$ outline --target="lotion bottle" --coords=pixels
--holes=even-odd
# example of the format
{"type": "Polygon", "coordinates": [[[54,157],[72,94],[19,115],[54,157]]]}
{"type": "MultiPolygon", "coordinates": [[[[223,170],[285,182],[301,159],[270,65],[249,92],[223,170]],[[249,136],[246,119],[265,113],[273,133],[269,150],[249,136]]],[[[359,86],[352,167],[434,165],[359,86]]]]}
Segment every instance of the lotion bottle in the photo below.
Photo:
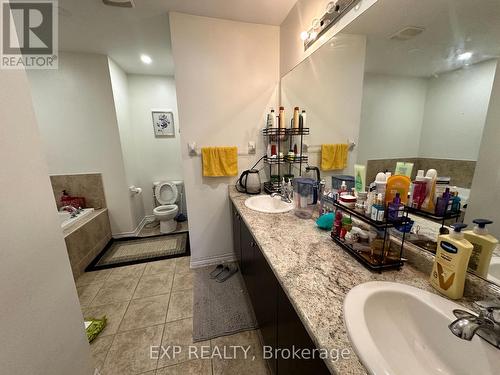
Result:
{"type": "Polygon", "coordinates": [[[498,243],[497,239],[488,233],[488,229],[486,229],[486,225],[494,223],[490,220],[484,219],[476,219],[472,221],[476,225],[473,230],[464,231],[465,240],[466,239],[473,244],[473,250],[468,265],[468,269],[472,272],[483,277],[487,277],[490,264],[493,252],[498,243]]]}
{"type": "Polygon", "coordinates": [[[464,236],[461,230],[468,226],[465,224],[459,223],[452,226],[453,230],[450,234],[442,235],[438,236],[437,250],[432,271],[430,277],[430,284],[441,293],[452,299],[458,299],[463,297],[465,280],[468,262],[473,250],[473,246],[464,236]]]}

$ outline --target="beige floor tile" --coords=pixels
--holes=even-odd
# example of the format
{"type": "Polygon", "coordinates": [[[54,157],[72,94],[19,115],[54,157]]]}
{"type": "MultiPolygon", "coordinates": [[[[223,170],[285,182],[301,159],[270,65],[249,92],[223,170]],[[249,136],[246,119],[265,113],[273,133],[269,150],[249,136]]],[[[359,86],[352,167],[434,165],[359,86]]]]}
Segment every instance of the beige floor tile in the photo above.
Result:
{"type": "Polygon", "coordinates": [[[102,283],[96,283],[85,285],[84,285],[77,287],[77,291],[81,306],[86,306],[90,305],[93,300],[96,296],[101,288],[103,287],[104,283],[100,282],[102,283]]]}
{"type": "Polygon", "coordinates": [[[211,340],[212,347],[217,347],[222,354],[224,350],[231,355],[235,355],[235,359],[226,359],[215,357],[212,359],[213,365],[213,374],[222,375],[238,374],[239,375],[267,375],[269,372],[266,362],[263,358],[262,349],[257,331],[247,331],[228,336],[221,337],[211,340]],[[250,347],[246,355],[241,349],[233,353],[232,348],[235,346],[250,347]]]}
{"type": "Polygon", "coordinates": [[[127,309],[128,302],[123,302],[119,303],[115,303],[103,305],[95,306],[90,306],[82,308],[82,311],[84,318],[95,318],[99,319],[106,315],[107,320],[107,324],[103,331],[99,335],[99,337],[109,335],[113,335],[117,332],[124,315],[127,309]]]}
{"type": "Polygon", "coordinates": [[[176,260],[176,267],[175,272],[176,274],[187,273],[191,271],[190,266],[190,256],[186,257],[175,258],[176,260]]]}
{"type": "Polygon", "coordinates": [[[77,280],[76,282],[76,286],[81,286],[90,284],[95,283],[104,282],[108,278],[112,271],[113,270],[107,269],[106,270],[102,270],[90,272],[86,272],[81,275],[80,276],[77,280]]]}
{"type": "Polygon", "coordinates": [[[142,328],[165,323],[169,299],[169,294],[161,295],[132,300],[130,303],[120,326],[119,331],[125,331],[142,328]]]}
{"type": "Polygon", "coordinates": [[[171,273],[164,273],[149,275],[143,275],[140,280],[138,285],[135,291],[133,298],[139,298],[157,295],[163,294],[170,293],[172,286],[173,272],[171,273]]]}
{"type": "Polygon", "coordinates": [[[176,365],[168,367],[161,368],[157,370],[156,375],[212,375],[212,367],[210,359],[199,359],[189,361],[176,365]]]}
{"type": "Polygon", "coordinates": [[[144,275],[149,275],[161,273],[173,273],[175,269],[175,259],[167,259],[163,260],[147,263],[145,268],[144,275]]]}
{"type": "Polygon", "coordinates": [[[198,359],[195,355],[191,358],[188,346],[192,346],[197,348],[198,358],[201,356],[201,346],[210,347],[210,341],[208,340],[203,342],[193,343],[192,334],[193,323],[192,322],[192,318],[189,318],[167,323],[166,322],[162,342],[162,347],[167,348],[170,346],[180,346],[181,350],[180,353],[174,355],[169,351],[169,356],[163,355],[159,358],[158,364],[158,368],[166,367],[188,361],[189,360],[198,359]]]}
{"type": "Polygon", "coordinates": [[[100,371],[103,367],[106,356],[112,344],[115,335],[107,336],[101,336],[101,333],[90,345],[91,355],[93,362],[94,367],[100,371]]]}
{"type": "Polygon", "coordinates": [[[135,375],[154,370],[156,368],[157,360],[151,357],[151,346],[156,346],[160,345],[163,331],[163,325],[150,327],[121,333],[117,334],[106,358],[101,374],[104,375],[135,375]]]}
{"type": "Polygon", "coordinates": [[[139,279],[142,275],[146,267],[146,264],[137,264],[128,266],[113,268],[111,273],[106,281],[115,281],[122,280],[139,279]]]}
{"type": "Polygon", "coordinates": [[[136,287],[140,279],[131,278],[133,279],[125,279],[114,281],[106,281],[93,300],[91,305],[94,306],[127,301],[131,300],[134,293],[136,287]]]}
{"type": "Polygon", "coordinates": [[[193,289],[193,276],[194,276],[192,272],[187,273],[175,274],[174,279],[172,290],[173,291],[177,291],[193,289]]]}
{"type": "Polygon", "coordinates": [[[190,317],[192,317],[193,313],[193,291],[191,290],[184,291],[172,292],[167,315],[167,322],[173,321],[190,317]]]}

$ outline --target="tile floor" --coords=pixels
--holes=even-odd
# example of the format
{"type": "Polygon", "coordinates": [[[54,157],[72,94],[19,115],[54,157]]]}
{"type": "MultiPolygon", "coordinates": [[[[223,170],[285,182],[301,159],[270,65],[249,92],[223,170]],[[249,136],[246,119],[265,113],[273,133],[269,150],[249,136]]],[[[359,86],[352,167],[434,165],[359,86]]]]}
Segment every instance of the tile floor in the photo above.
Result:
{"type": "Polygon", "coordinates": [[[262,357],[262,349],[257,331],[250,331],[193,344],[192,338],[193,286],[193,274],[189,267],[189,257],[184,257],[93,272],[83,274],[76,283],[83,314],[87,318],[99,318],[106,314],[108,321],[107,326],[91,345],[91,352],[95,366],[101,375],[168,375],[179,374],[222,375],[227,374],[250,375],[269,374],[268,369],[262,357]],[[223,359],[218,355],[205,359],[196,359],[195,355],[189,356],[188,345],[194,345],[191,350],[201,356],[202,349],[212,353],[233,355],[233,346],[249,346],[249,359],[244,359],[242,351],[237,352],[236,359],[223,359]],[[162,349],[152,349],[156,353],[162,354],[160,359],[151,358],[151,346],[161,346],[166,350],[175,345],[180,347],[182,352],[174,357],[165,355],[162,349]]]}

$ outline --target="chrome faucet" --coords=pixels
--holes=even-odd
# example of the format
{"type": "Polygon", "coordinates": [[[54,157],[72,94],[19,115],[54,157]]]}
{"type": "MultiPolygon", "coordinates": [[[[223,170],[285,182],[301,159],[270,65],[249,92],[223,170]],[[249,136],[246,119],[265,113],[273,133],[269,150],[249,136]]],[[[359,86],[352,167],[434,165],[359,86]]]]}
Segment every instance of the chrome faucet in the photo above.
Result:
{"type": "Polygon", "coordinates": [[[282,188],[282,192],[280,193],[276,192],[271,194],[271,198],[272,197],[280,196],[282,201],[288,203],[292,203],[292,196],[293,190],[289,189],[287,185],[284,185],[282,188]]]}
{"type": "Polygon", "coordinates": [[[70,205],[68,205],[66,206],[61,207],[59,211],[61,212],[66,211],[72,213],[77,213],[78,211],[79,210],[74,207],[70,205]]]}
{"type": "Polygon", "coordinates": [[[480,312],[478,316],[459,309],[454,310],[453,313],[458,319],[451,323],[449,327],[453,334],[462,339],[470,341],[476,334],[489,343],[500,349],[500,303],[489,301],[478,301],[474,303],[479,308],[480,312]]]}

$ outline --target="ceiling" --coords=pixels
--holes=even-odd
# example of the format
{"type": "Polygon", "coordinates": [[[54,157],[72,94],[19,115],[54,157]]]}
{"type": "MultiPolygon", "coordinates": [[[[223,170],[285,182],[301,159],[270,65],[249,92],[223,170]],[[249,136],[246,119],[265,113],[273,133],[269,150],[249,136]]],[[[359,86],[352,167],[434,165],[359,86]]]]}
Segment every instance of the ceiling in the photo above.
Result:
{"type": "Polygon", "coordinates": [[[366,72],[421,77],[426,77],[460,68],[464,65],[500,57],[500,0],[380,0],[342,31],[342,32],[367,35],[367,45],[366,72]],[[407,26],[425,27],[425,31],[412,39],[405,41],[389,40],[390,36],[407,26]],[[457,61],[458,54],[467,51],[474,52],[470,61],[457,61]]]}
{"type": "Polygon", "coordinates": [[[128,73],[142,74],[173,75],[174,71],[171,49],[168,16],[169,10],[190,14],[245,22],[275,25],[280,25],[297,0],[139,0],[135,0],[135,8],[122,8],[105,6],[101,0],[59,0],[59,50],[64,51],[107,54],[128,73]],[[153,60],[152,65],[145,65],[140,60],[140,54],[148,54],[153,60]]]}

